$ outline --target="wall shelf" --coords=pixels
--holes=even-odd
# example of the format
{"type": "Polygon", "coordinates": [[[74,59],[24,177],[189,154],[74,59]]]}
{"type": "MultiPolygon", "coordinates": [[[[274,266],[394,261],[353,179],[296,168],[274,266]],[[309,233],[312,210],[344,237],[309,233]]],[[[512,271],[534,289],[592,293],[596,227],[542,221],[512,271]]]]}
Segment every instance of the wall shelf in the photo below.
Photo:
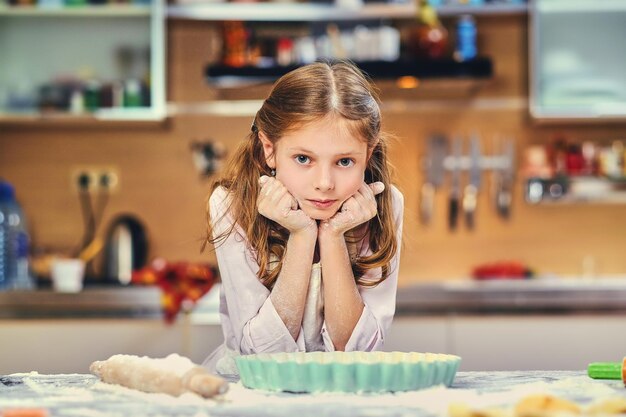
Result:
{"type": "Polygon", "coordinates": [[[0,17],[17,17],[21,16],[26,17],[114,17],[149,16],[151,12],[151,5],[106,5],[98,6],[89,5],[85,6],[61,7],[11,6],[0,6],[0,17]]]}
{"type": "MultiPolygon", "coordinates": [[[[380,61],[374,61],[357,63],[360,69],[367,73],[372,79],[395,79],[405,76],[412,76],[418,78],[464,78],[481,79],[490,78],[493,74],[493,65],[491,59],[484,57],[479,57],[475,59],[463,62],[458,62],[451,59],[446,59],[434,61],[426,61],[406,60],[394,62],[380,61]]],[[[253,84],[271,82],[290,71],[296,69],[299,65],[267,67],[254,67],[250,66],[238,67],[232,67],[221,65],[211,65],[206,68],[205,75],[209,83],[218,87],[235,87],[247,84],[253,84]]]]}
{"type": "Polygon", "coordinates": [[[356,20],[394,18],[404,18],[416,15],[416,7],[412,4],[401,4],[395,5],[383,4],[379,5],[371,4],[358,8],[337,7],[333,5],[302,3],[298,4],[270,3],[219,3],[172,5],[168,7],[167,14],[169,18],[218,21],[238,20],[249,21],[295,21],[356,20]]]}
{"type": "MultiPolygon", "coordinates": [[[[256,3],[205,3],[187,2],[168,6],[167,11],[167,18],[218,21],[238,20],[245,21],[291,21],[295,22],[310,21],[330,21],[353,20],[382,19],[411,19],[416,18],[417,8],[413,2],[392,4],[386,3],[375,4],[371,3],[355,8],[337,6],[332,4],[313,4],[309,3],[289,4],[278,2],[256,3]]],[[[442,16],[454,16],[462,14],[485,15],[497,15],[526,14],[528,8],[526,4],[498,4],[478,6],[465,5],[461,6],[444,6],[437,8],[438,14],[442,16]]]]}
{"type": "Polygon", "coordinates": [[[123,125],[130,124],[150,124],[163,122],[167,118],[165,114],[156,113],[148,108],[143,109],[115,110],[106,110],[93,113],[79,114],[75,114],[59,112],[52,112],[0,113],[0,126],[21,126],[37,124],[41,124],[53,126],[92,126],[100,124],[113,125],[119,124],[123,125]]]}
{"type": "Polygon", "coordinates": [[[626,11],[626,3],[622,0],[604,0],[600,2],[590,2],[587,0],[552,0],[549,2],[536,3],[537,9],[542,13],[580,13],[609,12],[622,12],[626,11]]]}
{"type": "Polygon", "coordinates": [[[592,177],[563,177],[561,178],[549,179],[531,178],[526,180],[525,189],[525,198],[527,202],[531,204],[554,205],[578,203],[621,204],[626,204],[626,177],[620,178],[592,177]]]}

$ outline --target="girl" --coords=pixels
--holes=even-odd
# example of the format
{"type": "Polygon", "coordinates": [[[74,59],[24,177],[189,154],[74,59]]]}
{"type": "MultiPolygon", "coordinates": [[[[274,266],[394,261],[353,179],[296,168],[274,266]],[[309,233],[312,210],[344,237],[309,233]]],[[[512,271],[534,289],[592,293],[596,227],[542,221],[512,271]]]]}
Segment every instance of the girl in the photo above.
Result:
{"type": "Polygon", "coordinates": [[[225,343],[204,362],[209,369],[225,376],[236,376],[235,355],[265,352],[329,351],[368,351],[380,349],[394,314],[402,227],[403,196],[390,182],[385,137],[380,133],[381,118],[378,98],[370,84],[356,67],[346,62],[311,64],[292,71],[278,80],[253,121],[249,136],[236,152],[222,176],[214,184],[208,207],[208,243],[214,244],[222,281],[220,311],[225,343]]]}

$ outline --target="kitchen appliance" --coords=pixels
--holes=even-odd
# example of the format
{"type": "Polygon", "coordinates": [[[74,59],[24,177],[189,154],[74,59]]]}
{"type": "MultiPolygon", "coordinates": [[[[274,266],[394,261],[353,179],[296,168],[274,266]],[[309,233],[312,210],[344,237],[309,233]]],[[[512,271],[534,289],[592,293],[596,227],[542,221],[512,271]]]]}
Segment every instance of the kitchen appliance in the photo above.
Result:
{"type": "Polygon", "coordinates": [[[145,266],[147,262],[149,246],[145,227],[137,217],[127,214],[117,216],[111,223],[106,234],[106,238],[103,270],[104,280],[111,283],[127,285],[131,282],[132,271],[145,266]]]}

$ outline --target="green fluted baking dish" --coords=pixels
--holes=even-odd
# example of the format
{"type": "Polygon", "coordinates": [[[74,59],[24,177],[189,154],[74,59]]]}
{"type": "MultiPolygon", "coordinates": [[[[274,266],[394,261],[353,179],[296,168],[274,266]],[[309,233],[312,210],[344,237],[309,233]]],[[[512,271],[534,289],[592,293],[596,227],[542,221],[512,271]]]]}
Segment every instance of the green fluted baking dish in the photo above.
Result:
{"type": "Polygon", "coordinates": [[[296,353],[257,354],[240,356],[236,358],[242,384],[248,388],[276,391],[301,392],[392,392],[416,390],[438,385],[451,386],[461,359],[456,355],[409,352],[300,352],[296,353]]]}

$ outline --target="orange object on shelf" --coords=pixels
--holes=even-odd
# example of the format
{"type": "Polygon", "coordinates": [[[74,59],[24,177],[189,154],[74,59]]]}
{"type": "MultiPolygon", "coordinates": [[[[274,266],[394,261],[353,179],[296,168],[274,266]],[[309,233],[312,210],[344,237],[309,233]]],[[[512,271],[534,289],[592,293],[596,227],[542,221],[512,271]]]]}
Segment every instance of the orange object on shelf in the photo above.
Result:
{"type": "Polygon", "coordinates": [[[178,262],[170,263],[158,257],[148,266],[133,272],[131,281],[133,284],[156,285],[162,290],[161,302],[165,320],[169,323],[173,322],[183,306],[189,303],[193,305],[212,288],[218,277],[217,268],[208,264],[197,264],[185,262],[178,262]]]}

